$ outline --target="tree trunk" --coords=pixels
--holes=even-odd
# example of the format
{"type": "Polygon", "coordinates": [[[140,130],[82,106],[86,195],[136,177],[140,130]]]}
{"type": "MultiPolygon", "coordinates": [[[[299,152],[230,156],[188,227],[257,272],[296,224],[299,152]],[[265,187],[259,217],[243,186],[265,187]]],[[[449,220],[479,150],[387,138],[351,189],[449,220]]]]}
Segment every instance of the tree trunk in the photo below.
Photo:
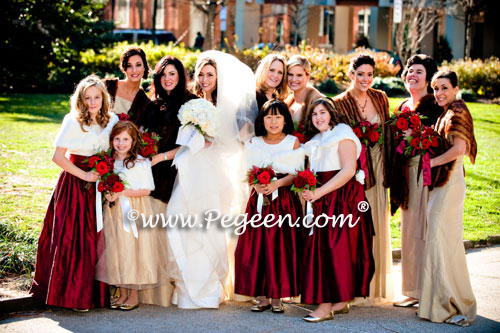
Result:
{"type": "Polygon", "coordinates": [[[472,15],[471,11],[467,8],[465,8],[465,37],[464,57],[466,58],[470,58],[471,50],[471,44],[472,42],[471,37],[472,39],[471,32],[471,23],[472,15]]]}
{"type": "Polygon", "coordinates": [[[159,44],[158,43],[156,36],[156,24],[157,6],[157,0],[153,0],[153,4],[152,23],[152,27],[151,31],[152,35],[152,38],[155,44],[159,44]]]}
{"type": "Polygon", "coordinates": [[[209,50],[210,49],[214,49],[214,26],[215,16],[217,5],[216,1],[211,1],[208,3],[207,14],[206,35],[206,37],[205,42],[209,50]]]}
{"type": "Polygon", "coordinates": [[[140,29],[144,29],[143,18],[143,0],[138,0],[137,3],[137,5],[139,16],[140,29]]]}

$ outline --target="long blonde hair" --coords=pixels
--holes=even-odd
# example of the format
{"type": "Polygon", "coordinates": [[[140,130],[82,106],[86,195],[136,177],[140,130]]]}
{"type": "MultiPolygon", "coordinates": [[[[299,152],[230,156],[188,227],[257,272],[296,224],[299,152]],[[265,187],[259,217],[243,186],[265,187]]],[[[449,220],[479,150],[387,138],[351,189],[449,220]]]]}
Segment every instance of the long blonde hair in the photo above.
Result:
{"type": "MultiPolygon", "coordinates": [[[[193,93],[194,94],[199,97],[204,97],[204,95],[200,83],[199,85],[198,77],[202,69],[205,65],[209,65],[213,66],[217,74],[217,65],[214,59],[207,57],[202,59],[197,63],[195,70],[194,82],[193,93]]],[[[214,89],[211,93],[212,102],[215,106],[217,103],[217,83],[214,89]]],[[[218,79],[217,77],[217,81],[218,83],[218,79]]]]}
{"type": "Polygon", "coordinates": [[[275,60],[280,61],[283,65],[283,76],[282,80],[278,86],[274,89],[273,93],[275,93],[277,99],[283,101],[287,98],[288,94],[287,73],[287,63],[285,57],[279,54],[270,54],[261,60],[255,73],[256,79],[256,87],[264,92],[269,89],[266,85],[267,76],[271,65],[275,60]]]}
{"type": "Polygon", "coordinates": [[[83,126],[85,125],[90,126],[92,120],[88,110],[88,106],[85,101],[85,92],[91,87],[95,87],[101,91],[102,95],[102,106],[97,115],[96,118],[97,123],[102,127],[106,127],[110,119],[110,116],[108,112],[110,107],[110,99],[105,85],[98,76],[92,74],[80,81],[70,99],[71,101],[71,109],[77,112],[77,120],[80,124],[81,129],[85,132],[83,126]]]}

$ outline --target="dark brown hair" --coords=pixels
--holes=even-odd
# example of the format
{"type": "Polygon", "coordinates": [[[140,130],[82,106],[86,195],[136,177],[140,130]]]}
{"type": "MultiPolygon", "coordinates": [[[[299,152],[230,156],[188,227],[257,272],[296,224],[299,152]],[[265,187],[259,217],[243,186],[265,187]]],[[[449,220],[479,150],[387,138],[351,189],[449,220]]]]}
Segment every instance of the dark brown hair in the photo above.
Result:
{"type": "Polygon", "coordinates": [[[127,169],[134,167],[136,161],[141,150],[141,134],[139,130],[135,124],[130,121],[120,121],[116,124],[115,124],[110,134],[110,138],[109,141],[113,157],[115,153],[113,142],[115,137],[125,131],[131,136],[132,140],[131,148],[128,152],[127,156],[123,162],[127,169]]]}
{"type": "Polygon", "coordinates": [[[406,82],[406,76],[409,69],[412,65],[419,64],[425,67],[426,73],[426,80],[428,84],[427,87],[427,92],[431,94],[434,93],[430,85],[433,75],[437,72],[438,68],[436,63],[433,58],[424,54],[418,54],[413,56],[408,59],[405,67],[401,75],[402,80],[406,82]]]}
{"type": "Polygon", "coordinates": [[[453,88],[457,87],[458,85],[458,77],[455,71],[448,71],[442,70],[437,72],[436,72],[432,78],[431,82],[431,86],[434,86],[437,79],[443,78],[449,80],[453,88]]]}
{"type": "Polygon", "coordinates": [[[187,81],[185,69],[181,61],[173,56],[164,56],[156,65],[153,74],[153,82],[152,93],[155,99],[160,98],[164,100],[177,100],[182,101],[186,94],[187,85],[187,81]],[[171,92],[169,96],[166,90],[162,87],[161,83],[161,79],[164,74],[165,68],[169,65],[173,65],[177,71],[178,77],[178,84],[171,92]]]}
{"type": "Polygon", "coordinates": [[[332,100],[330,97],[322,97],[315,100],[311,105],[307,113],[306,122],[306,131],[312,135],[320,132],[313,124],[312,121],[312,116],[314,108],[318,106],[318,105],[322,105],[326,108],[330,115],[330,119],[329,126],[332,127],[340,123],[345,123],[345,120],[341,113],[336,110],[332,100]]]}
{"type": "Polygon", "coordinates": [[[120,69],[124,72],[127,70],[128,66],[128,62],[129,58],[135,55],[139,55],[141,57],[145,70],[144,69],[143,79],[147,78],[149,74],[149,66],[146,57],[145,53],[141,48],[134,46],[130,46],[123,51],[120,57],[120,69]]]}
{"type": "Polygon", "coordinates": [[[358,55],[352,58],[351,58],[349,66],[349,72],[355,70],[361,66],[365,64],[371,65],[375,70],[375,62],[374,57],[368,54],[358,54],[358,55]]]}

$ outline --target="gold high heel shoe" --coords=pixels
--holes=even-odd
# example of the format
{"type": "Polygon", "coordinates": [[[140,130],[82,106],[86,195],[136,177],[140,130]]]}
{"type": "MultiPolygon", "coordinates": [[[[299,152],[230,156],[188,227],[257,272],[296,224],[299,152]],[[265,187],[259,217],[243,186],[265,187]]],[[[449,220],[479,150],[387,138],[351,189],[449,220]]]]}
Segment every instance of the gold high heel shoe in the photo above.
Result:
{"type": "Polygon", "coordinates": [[[331,320],[335,319],[334,318],[334,312],[332,311],[323,317],[316,317],[309,315],[302,317],[302,319],[308,322],[317,323],[324,321],[331,320]]]}
{"type": "Polygon", "coordinates": [[[120,309],[124,311],[130,311],[139,307],[139,302],[136,302],[138,303],[132,305],[126,304],[122,304],[119,306],[119,310],[120,309]]]}
{"type": "Polygon", "coordinates": [[[348,314],[350,311],[350,303],[347,303],[343,308],[339,310],[335,310],[334,313],[334,315],[339,314],[348,314]]]}
{"type": "Polygon", "coordinates": [[[282,302],[281,301],[279,305],[272,305],[272,307],[271,311],[274,313],[284,313],[284,307],[282,302]]]}
{"type": "Polygon", "coordinates": [[[109,308],[110,306],[110,309],[119,309],[120,307],[123,303],[119,303],[115,301],[114,301],[110,304],[109,308]]]}

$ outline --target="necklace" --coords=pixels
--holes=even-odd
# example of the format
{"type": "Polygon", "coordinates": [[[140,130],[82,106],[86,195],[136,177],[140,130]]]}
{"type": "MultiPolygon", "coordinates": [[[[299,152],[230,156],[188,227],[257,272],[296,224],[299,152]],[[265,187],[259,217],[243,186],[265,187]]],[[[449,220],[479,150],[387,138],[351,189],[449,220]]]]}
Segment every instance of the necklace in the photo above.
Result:
{"type": "Polygon", "coordinates": [[[364,120],[366,120],[365,111],[366,105],[367,107],[368,96],[367,96],[363,105],[362,107],[361,104],[359,102],[357,98],[355,98],[356,102],[361,110],[362,116],[364,120]]]}

